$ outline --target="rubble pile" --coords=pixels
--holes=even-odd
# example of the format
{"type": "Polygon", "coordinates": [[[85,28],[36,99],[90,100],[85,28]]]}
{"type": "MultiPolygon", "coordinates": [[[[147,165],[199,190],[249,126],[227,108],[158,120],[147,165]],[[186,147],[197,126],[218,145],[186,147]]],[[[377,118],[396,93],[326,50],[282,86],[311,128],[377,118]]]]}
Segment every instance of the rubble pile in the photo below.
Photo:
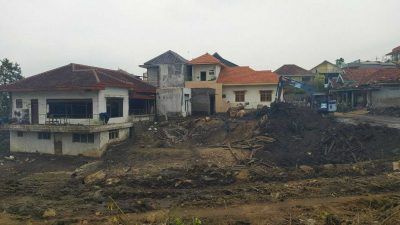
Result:
{"type": "Polygon", "coordinates": [[[365,124],[355,125],[350,125],[339,123],[328,117],[325,117],[308,108],[298,108],[286,103],[280,103],[272,105],[268,112],[268,120],[261,128],[263,132],[276,139],[276,142],[266,145],[263,151],[257,151],[257,157],[269,160],[281,166],[292,166],[306,164],[311,164],[316,165],[330,163],[352,163],[365,160],[387,158],[400,154],[400,139],[398,139],[400,133],[397,129],[393,129],[382,127],[374,127],[365,124]]]}
{"type": "Polygon", "coordinates": [[[175,147],[181,144],[199,146],[221,145],[231,141],[251,138],[253,134],[252,132],[257,124],[257,121],[238,120],[232,120],[221,117],[202,117],[200,118],[190,119],[179,121],[172,120],[153,125],[148,130],[153,133],[155,142],[158,147],[175,147]]]}

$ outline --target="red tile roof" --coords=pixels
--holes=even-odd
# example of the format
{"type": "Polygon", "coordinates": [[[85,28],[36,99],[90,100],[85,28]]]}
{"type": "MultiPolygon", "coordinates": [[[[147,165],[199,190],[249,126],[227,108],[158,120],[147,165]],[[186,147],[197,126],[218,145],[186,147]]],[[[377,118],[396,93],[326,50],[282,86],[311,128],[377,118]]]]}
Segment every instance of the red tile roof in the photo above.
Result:
{"type": "Polygon", "coordinates": [[[205,54],[200,56],[189,61],[190,64],[197,65],[217,64],[219,64],[223,65],[218,59],[208,53],[205,54]]]}
{"type": "Polygon", "coordinates": [[[400,53],[400,46],[393,48],[391,52],[386,55],[391,55],[395,53],[400,53]]]}
{"type": "Polygon", "coordinates": [[[343,80],[344,78],[344,82],[350,82],[352,83],[351,86],[358,86],[367,84],[374,74],[374,73],[379,70],[376,68],[361,68],[357,69],[344,69],[344,73],[342,75],[343,80]]]}
{"type": "Polygon", "coordinates": [[[137,92],[144,92],[155,93],[155,87],[143,81],[135,76],[121,70],[113,70],[102,68],[72,63],[43,73],[42,73],[29,77],[8,85],[0,86],[0,91],[7,91],[11,92],[22,91],[37,91],[60,90],[101,90],[107,87],[117,87],[131,89],[137,92]]]}
{"type": "Polygon", "coordinates": [[[332,82],[333,88],[338,89],[355,88],[363,86],[373,85],[377,85],[387,83],[400,83],[400,68],[384,68],[380,69],[374,68],[361,68],[357,69],[344,69],[344,75],[342,73],[343,83],[332,82]]]}
{"type": "Polygon", "coordinates": [[[252,69],[249,67],[237,66],[239,67],[224,67],[221,71],[217,80],[218,83],[229,84],[257,84],[274,83],[272,84],[278,83],[279,77],[279,75],[273,72],[269,71],[256,71],[252,69]]]}
{"type": "Polygon", "coordinates": [[[384,68],[378,70],[371,75],[371,79],[369,79],[368,84],[388,83],[400,83],[400,68],[384,68]]]}
{"type": "Polygon", "coordinates": [[[287,64],[282,66],[276,70],[274,72],[280,75],[310,75],[314,74],[312,72],[298,66],[294,64],[287,64]]]}

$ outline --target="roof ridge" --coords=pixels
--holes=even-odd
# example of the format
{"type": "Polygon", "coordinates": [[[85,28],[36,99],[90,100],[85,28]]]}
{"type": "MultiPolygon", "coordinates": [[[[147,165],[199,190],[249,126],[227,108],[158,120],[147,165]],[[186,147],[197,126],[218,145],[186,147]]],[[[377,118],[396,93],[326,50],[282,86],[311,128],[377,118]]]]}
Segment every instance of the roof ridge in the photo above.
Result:
{"type": "MultiPolygon", "coordinates": [[[[15,82],[24,81],[25,81],[35,77],[44,75],[50,72],[60,69],[64,67],[67,67],[71,65],[73,63],[69,64],[55,68],[48,71],[47,71],[37,74],[27,77],[25,77],[22,79],[15,82]]],[[[10,85],[12,84],[7,84],[10,85]]]]}
{"type": "Polygon", "coordinates": [[[113,76],[102,71],[96,71],[110,78],[126,84],[134,84],[131,82],[125,81],[121,79],[119,79],[113,76]]]}
{"type": "Polygon", "coordinates": [[[92,69],[92,71],[97,83],[100,83],[100,80],[97,73],[95,69],[92,69]]]}

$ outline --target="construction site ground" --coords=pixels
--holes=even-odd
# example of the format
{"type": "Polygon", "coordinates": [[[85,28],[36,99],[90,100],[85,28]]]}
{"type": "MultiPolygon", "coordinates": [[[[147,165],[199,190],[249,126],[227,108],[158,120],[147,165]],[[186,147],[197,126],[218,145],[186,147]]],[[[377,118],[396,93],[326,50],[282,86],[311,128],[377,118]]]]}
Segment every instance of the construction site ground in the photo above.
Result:
{"type": "Polygon", "coordinates": [[[372,115],[367,112],[369,111],[363,110],[359,110],[357,111],[353,111],[345,113],[335,113],[335,115],[338,119],[338,121],[347,123],[352,124],[368,123],[372,125],[381,126],[385,126],[393,128],[400,129],[400,117],[391,116],[387,115],[372,115]]]}
{"type": "Polygon", "coordinates": [[[331,118],[326,118],[305,109],[297,109],[289,105],[279,105],[265,112],[261,110],[242,118],[228,118],[224,116],[192,118],[146,125],[146,129],[137,132],[134,139],[113,146],[99,159],[76,156],[60,156],[2,152],[0,162],[0,224],[40,225],[45,224],[213,224],[237,225],[252,224],[286,224],[297,225],[382,224],[391,225],[400,224],[400,174],[397,163],[400,158],[400,143],[398,130],[385,127],[372,127],[367,124],[354,125],[339,123],[331,118]]]}

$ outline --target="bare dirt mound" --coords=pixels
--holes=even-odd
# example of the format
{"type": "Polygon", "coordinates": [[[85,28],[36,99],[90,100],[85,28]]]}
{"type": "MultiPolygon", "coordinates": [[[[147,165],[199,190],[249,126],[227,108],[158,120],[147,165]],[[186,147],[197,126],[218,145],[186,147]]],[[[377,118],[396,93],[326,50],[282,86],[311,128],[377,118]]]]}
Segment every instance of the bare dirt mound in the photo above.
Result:
{"type": "Polygon", "coordinates": [[[299,108],[286,103],[276,103],[267,111],[268,121],[259,128],[264,132],[278,141],[266,145],[263,151],[257,151],[257,157],[274,163],[281,166],[291,166],[305,164],[310,164],[314,165],[332,163],[349,163],[374,159],[389,158],[400,154],[400,130],[383,127],[370,126],[366,124],[356,125],[349,125],[336,122],[333,118],[324,117],[308,108],[299,108]]]}

